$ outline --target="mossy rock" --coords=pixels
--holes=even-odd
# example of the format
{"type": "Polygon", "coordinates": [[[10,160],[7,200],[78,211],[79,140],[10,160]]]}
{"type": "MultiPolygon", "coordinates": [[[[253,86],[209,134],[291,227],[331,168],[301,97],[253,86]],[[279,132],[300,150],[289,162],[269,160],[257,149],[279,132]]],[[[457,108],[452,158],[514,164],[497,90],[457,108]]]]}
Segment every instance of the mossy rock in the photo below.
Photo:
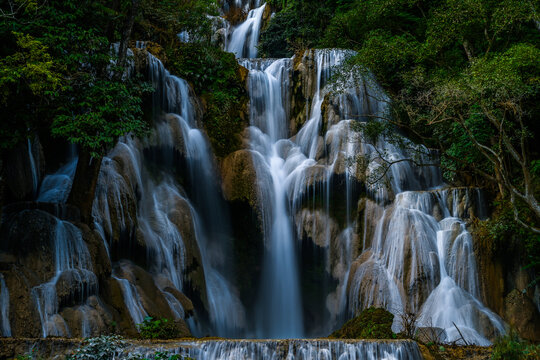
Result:
{"type": "Polygon", "coordinates": [[[381,308],[371,307],[361,312],[360,315],[346,322],[343,327],[330,335],[329,338],[342,339],[392,339],[396,337],[391,328],[392,326],[394,315],[386,310],[381,308]]]}

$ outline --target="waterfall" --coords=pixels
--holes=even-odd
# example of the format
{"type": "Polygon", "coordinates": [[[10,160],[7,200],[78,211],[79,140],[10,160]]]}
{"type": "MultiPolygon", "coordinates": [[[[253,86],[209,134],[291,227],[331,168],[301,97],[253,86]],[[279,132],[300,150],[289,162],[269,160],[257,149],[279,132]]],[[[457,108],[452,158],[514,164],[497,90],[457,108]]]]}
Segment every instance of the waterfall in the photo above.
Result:
{"type": "Polygon", "coordinates": [[[60,203],[65,203],[69,195],[77,166],[78,158],[75,156],[70,160],[55,173],[45,176],[40,186],[39,193],[37,199],[38,202],[60,203]]]}
{"type": "MultiPolygon", "coordinates": [[[[264,315],[258,323],[258,335],[277,338],[297,336],[304,332],[303,313],[297,257],[297,239],[307,218],[312,222],[312,227],[316,228],[329,221],[330,189],[331,180],[337,171],[345,172],[347,209],[351,206],[352,185],[349,179],[349,169],[343,166],[344,158],[355,153],[357,147],[347,140],[349,132],[347,121],[332,125],[324,138],[319,135],[323,123],[321,106],[328,91],[325,86],[332,73],[333,66],[340,63],[351,52],[333,51],[315,51],[316,74],[312,105],[308,111],[309,118],[294,139],[288,139],[290,90],[289,80],[292,68],[292,59],[267,60],[255,59],[244,59],[240,63],[250,70],[248,87],[250,95],[250,147],[257,172],[260,196],[264,205],[263,215],[264,235],[267,249],[264,261],[263,278],[259,311],[264,315]],[[304,200],[321,196],[324,200],[323,212],[313,218],[301,208],[304,200]],[[297,228],[293,229],[293,222],[297,223],[297,228]],[[318,183],[324,184],[320,190],[318,183]]],[[[340,253],[347,268],[352,261],[350,251],[353,234],[353,224],[347,213],[345,221],[346,225],[340,236],[340,253]]],[[[339,104],[349,112],[358,111],[361,106],[359,100],[347,94],[340,96],[339,104]]],[[[329,230],[318,235],[324,237],[321,246],[328,248],[332,239],[329,230]]],[[[336,301],[344,308],[344,293],[336,301]]],[[[336,270],[340,277],[347,276],[346,271],[336,270]]],[[[346,279],[340,286],[345,292],[346,279]]],[[[331,329],[320,330],[321,334],[331,329]]]]}
{"type": "Polygon", "coordinates": [[[245,21],[233,29],[230,39],[227,44],[226,51],[234,53],[239,58],[255,58],[257,55],[257,47],[260,29],[262,25],[262,18],[265,11],[266,3],[249,11],[247,18],[245,21]]]}
{"type": "Polygon", "coordinates": [[[306,302],[297,290],[301,285],[297,260],[297,239],[307,232],[316,244],[326,250],[326,270],[337,282],[334,290],[327,293],[326,309],[331,315],[328,323],[338,323],[371,305],[384,306],[395,314],[394,331],[401,331],[400,315],[409,312],[417,313],[419,326],[434,326],[445,329],[446,342],[459,341],[458,327],[468,342],[483,345],[489,344],[488,339],[505,332],[501,319],[480,303],[472,240],[463,218],[471,216],[471,211],[483,217],[481,207],[472,208],[473,198],[478,198],[478,190],[448,189],[436,164],[437,156],[427,149],[402,138],[403,148],[381,137],[374,145],[358,134],[356,138],[349,128],[353,121],[375,121],[370,119],[384,116],[389,100],[369,75],[346,81],[341,92],[334,95],[329,81],[336,69],[353,52],[341,50],[314,50],[306,53],[302,62],[313,62],[312,92],[307,94],[306,121],[294,137],[287,140],[290,93],[291,59],[266,60],[256,59],[241,59],[241,64],[250,70],[248,87],[250,94],[250,147],[257,172],[260,196],[264,205],[263,215],[266,249],[259,309],[264,315],[257,324],[259,336],[290,337],[305,326],[301,315],[306,302]],[[383,175],[379,181],[367,185],[368,198],[365,205],[363,239],[357,239],[354,229],[359,225],[350,216],[358,186],[365,177],[383,175]],[[336,206],[344,206],[343,223],[337,230],[331,214],[336,206]],[[343,183],[342,205],[337,203],[334,187],[343,183]],[[359,153],[368,165],[365,170],[352,161],[359,153]],[[402,160],[413,157],[426,166],[413,166],[411,162],[402,160]],[[396,162],[386,171],[384,167],[385,162],[396,162]],[[353,249],[360,245],[362,251],[356,255],[353,249]]]}
{"type": "MultiPolygon", "coordinates": [[[[280,359],[297,360],[320,359],[347,359],[370,360],[413,360],[422,358],[418,345],[414,342],[405,340],[392,341],[332,340],[318,340],[255,340],[251,341],[241,340],[221,340],[172,343],[163,351],[200,360],[218,360],[251,359],[269,360],[280,359]]],[[[144,347],[132,347],[130,351],[143,354],[155,352],[155,349],[148,349],[144,347]]]]}
{"type": "Polygon", "coordinates": [[[57,294],[57,284],[63,282],[76,289],[82,300],[97,291],[97,278],[93,272],[90,254],[79,229],[69,222],[56,219],[52,248],[54,252],[54,276],[47,282],[34,287],[31,291],[31,297],[39,314],[41,325],[41,332],[43,337],[52,336],[70,336],[70,331],[64,320],[59,314],[59,300],[57,294]]]}
{"type": "Polygon", "coordinates": [[[33,151],[33,147],[31,142],[29,138],[27,141],[27,149],[29,157],[30,167],[32,179],[32,195],[36,195],[38,189],[39,183],[39,172],[38,165],[35,160],[33,151]]]}
{"type": "Polygon", "coordinates": [[[258,336],[277,338],[302,337],[303,331],[302,311],[294,237],[287,197],[287,188],[286,184],[288,172],[285,161],[280,154],[284,139],[287,134],[287,118],[284,105],[283,84],[287,83],[291,63],[289,59],[273,61],[246,60],[242,63],[250,69],[249,84],[251,99],[251,122],[250,139],[254,162],[259,162],[256,168],[264,168],[264,171],[257,173],[263,188],[270,189],[271,197],[265,199],[265,207],[268,207],[268,214],[263,215],[264,236],[267,250],[264,262],[260,306],[259,304],[260,322],[258,326],[258,336]]]}
{"type": "Polygon", "coordinates": [[[0,336],[7,337],[11,337],[11,329],[9,319],[9,292],[3,276],[4,275],[0,274],[0,336]]]}
{"type": "Polygon", "coordinates": [[[126,279],[119,278],[115,276],[113,276],[120,285],[124,300],[125,304],[132,319],[135,325],[143,323],[144,319],[148,316],[148,314],[141,303],[139,295],[135,286],[126,279]]]}
{"type": "MultiPolygon", "coordinates": [[[[164,278],[179,291],[184,290],[185,259],[189,240],[182,231],[190,232],[180,224],[178,214],[189,217],[194,239],[201,256],[209,315],[213,331],[221,336],[234,335],[244,327],[245,320],[243,306],[226,276],[227,268],[223,256],[227,255],[226,243],[223,239],[229,237],[227,215],[219,197],[216,171],[209,144],[204,134],[197,128],[196,113],[193,102],[193,93],[186,81],[170,74],[158,59],[148,54],[149,77],[156,90],[153,101],[155,108],[155,129],[147,139],[139,140],[128,137],[123,138],[104,161],[94,204],[94,214],[95,224],[110,249],[115,230],[112,224],[117,224],[123,232],[140,234],[149,251],[147,256],[153,276],[164,278]],[[179,165],[172,161],[178,152],[185,159],[188,185],[191,184],[189,195],[178,185],[169,169],[179,165]],[[151,148],[166,168],[157,172],[147,168],[144,152],[151,148]],[[136,206],[136,219],[132,219],[129,211],[123,205],[139,196],[136,206]]],[[[144,310],[136,300],[124,299],[134,322],[139,323],[144,310]]],[[[161,287],[174,315],[182,318],[185,314],[182,306],[161,287]]],[[[133,287],[119,278],[125,297],[138,296],[133,287]]]]}
{"type": "MultiPolygon", "coordinates": [[[[354,265],[354,276],[350,279],[349,300],[349,309],[351,316],[370,305],[383,306],[395,313],[394,331],[401,330],[400,315],[408,313],[418,314],[418,327],[436,327],[444,329],[444,342],[462,342],[459,330],[467,342],[482,345],[490,345],[489,339],[505,332],[502,320],[480,302],[478,290],[478,275],[476,269],[472,238],[463,219],[470,216],[473,209],[479,216],[483,216],[482,207],[472,209],[472,199],[479,197],[477,189],[450,189],[443,183],[439,168],[435,166],[414,167],[408,160],[394,164],[383,180],[369,188],[375,201],[367,207],[366,216],[372,224],[366,224],[365,233],[372,233],[373,237],[364,239],[363,252],[354,265]]],[[[412,151],[401,149],[381,138],[375,145],[370,144],[364,147],[364,157],[370,161],[368,171],[375,172],[380,166],[380,155],[383,151],[389,161],[411,158],[415,152],[422,153],[420,163],[433,164],[433,157],[426,148],[417,147],[412,151]]]]}

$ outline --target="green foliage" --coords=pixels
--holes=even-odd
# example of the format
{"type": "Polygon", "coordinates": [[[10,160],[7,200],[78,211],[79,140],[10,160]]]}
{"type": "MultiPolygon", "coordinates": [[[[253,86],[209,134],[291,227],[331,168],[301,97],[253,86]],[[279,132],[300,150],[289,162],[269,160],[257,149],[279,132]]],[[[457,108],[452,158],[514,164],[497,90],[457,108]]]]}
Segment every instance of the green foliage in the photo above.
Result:
{"type": "Polygon", "coordinates": [[[391,339],[396,337],[391,328],[392,326],[394,315],[386,310],[381,308],[371,307],[361,312],[360,315],[346,322],[343,327],[330,335],[330,338],[343,339],[391,339]]]}
{"type": "Polygon", "coordinates": [[[38,112],[37,108],[43,103],[48,103],[54,96],[55,91],[61,88],[63,80],[58,72],[47,47],[43,43],[29,35],[16,32],[6,35],[16,43],[12,53],[0,59],[0,109],[5,114],[12,114],[0,123],[0,149],[10,148],[22,140],[25,136],[28,127],[36,118],[32,112],[38,112]],[[15,115],[14,111],[23,112],[15,115]]]}
{"type": "Polygon", "coordinates": [[[264,56],[271,57],[291,57],[295,51],[317,46],[324,33],[325,30],[339,5],[350,2],[337,0],[328,1],[316,0],[300,1],[295,0],[291,1],[282,1],[275,4],[283,8],[272,19],[268,27],[261,34],[259,49],[264,56]]]}
{"type": "Polygon", "coordinates": [[[98,337],[85,339],[79,348],[75,350],[72,354],[68,356],[68,360],[112,360],[119,357],[123,353],[125,348],[127,345],[124,339],[118,335],[112,335],[108,336],[104,335],[98,337]]]}
{"type": "Polygon", "coordinates": [[[67,138],[69,142],[81,145],[91,151],[94,156],[98,156],[101,151],[109,146],[113,145],[118,137],[131,132],[137,135],[142,134],[146,126],[142,119],[142,94],[153,90],[150,86],[130,81],[122,82],[99,80],[90,87],[84,88],[84,96],[77,101],[58,108],[59,115],[55,117],[51,133],[55,136],[67,138]]]}
{"type": "MultiPolygon", "coordinates": [[[[494,203],[494,212],[490,219],[478,223],[477,234],[484,240],[489,243],[494,254],[505,260],[511,259],[510,253],[520,251],[527,255],[527,268],[530,268],[536,274],[540,273],[540,236],[520,226],[514,219],[514,213],[511,204],[507,201],[498,201],[494,203]]],[[[528,216],[533,217],[525,208],[519,209],[528,216]]],[[[529,285],[533,286],[538,279],[529,285]]]]}
{"type": "MultiPolygon", "coordinates": [[[[137,351],[130,350],[127,342],[120,335],[114,335],[110,336],[100,336],[98,337],[85,339],[82,343],[80,347],[71,354],[67,356],[67,360],[111,360],[116,359],[139,360],[192,360],[191,358],[180,355],[174,354],[164,351],[157,351],[153,354],[149,355],[147,354],[143,355],[137,351]]],[[[35,359],[32,357],[25,357],[20,360],[35,359]]]]}
{"type": "Polygon", "coordinates": [[[193,86],[196,93],[202,97],[205,109],[203,123],[215,152],[219,156],[224,156],[240,148],[240,142],[238,134],[242,131],[246,124],[243,118],[244,106],[247,102],[247,95],[245,89],[245,80],[242,76],[239,66],[233,54],[225,52],[217,48],[199,43],[191,43],[187,44],[179,44],[168,51],[169,66],[174,73],[190,82],[193,86]]]}
{"type": "Polygon", "coordinates": [[[30,353],[22,355],[18,355],[15,359],[16,360],[39,360],[43,359],[42,357],[37,355],[36,352],[37,354],[36,348],[32,349],[30,353]]]}
{"type": "Polygon", "coordinates": [[[540,345],[535,345],[529,344],[519,339],[519,337],[515,331],[511,330],[507,335],[496,340],[494,344],[492,356],[492,360],[529,360],[538,359],[540,356],[540,345]]]}
{"type": "MultiPolygon", "coordinates": [[[[0,5],[3,14],[10,14],[0,17],[0,36],[3,46],[0,52],[0,111],[11,116],[0,124],[0,149],[10,148],[36,130],[47,128],[52,135],[77,144],[96,156],[103,154],[120,136],[130,132],[141,135],[146,126],[142,119],[142,100],[150,89],[141,79],[126,75],[127,71],[124,64],[117,65],[117,56],[113,44],[120,41],[124,33],[124,27],[132,12],[133,2],[115,1],[36,0],[10,2],[0,5]]],[[[135,23],[133,34],[141,39],[153,40],[167,46],[176,42],[178,32],[187,31],[194,37],[209,42],[211,30],[211,19],[206,15],[217,14],[215,0],[143,0],[134,15],[135,23]]]]}
{"type": "Polygon", "coordinates": [[[350,69],[370,69],[392,99],[392,104],[385,120],[404,131],[409,137],[439,151],[446,181],[460,185],[481,185],[509,200],[521,226],[540,232],[540,215],[537,204],[540,187],[537,162],[540,157],[538,147],[534,145],[534,134],[540,133],[540,125],[536,120],[540,114],[540,104],[537,100],[540,92],[540,33],[536,26],[540,4],[536,1],[502,0],[447,0],[441,1],[395,0],[389,1],[363,0],[354,2],[337,10],[326,30],[320,46],[352,48],[358,52],[347,65],[350,69]]]}
{"type": "Polygon", "coordinates": [[[48,51],[47,47],[40,42],[29,35],[13,32],[19,51],[0,60],[0,85],[1,89],[0,100],[4,105],[12,92],[17,92],[21,86],[27,86],[33,95],[38,96],[43,95],[56,89],[61,85],[61,78],[54,70],[54,66],[52,58],[48,51]]]}
{"type": "Polygon", "coordinates": [[[129,359],[132,360],[194,360],[191,358],[176,354],[171,354],[168,352],[158,351],[153,354],[149,356],[148,355],[142,356],[137,355],[139,354],[130,354],[129,359]]]}
{"type": "Polygon", "coordinates": [[[0,96],[0,111],[11,114],[9,121],[2,124],[0,132],[0,147],[8,148],[38,128],[48,128],[51,134],[78,144],[95,155],[101,154],[120,136],[132,131],[139,132],[145,128],[141,118],[142,95],[150,89],[141,80],[125,76],[126,69],[115,65],[116,57],[111,44],[119,39],[114,31],[116,26],[121,25],[129,9],[124,7],[114,22],[109,16],[113,10],[107,7],[108,2],[86,1],[82,4],[73,0],[56,0],[47,2],[35,1],[18,10],[13,16],[0,18],[0,36],[6,45],[1,51],[0,82],[2,89],[0,96]]]}
{"type": "Polygon", "coordinates": [[[155,320],[151,317],[146,317],[142,323],[137,325],[140,335],[144,339],[168,339],[177,338],[179,335],[179,331],[175,323],[168,319],[157,319],[155,320]]]}
{"type": "Polygon", "coordinates": [[[212,26],[212,19],[206,15],[218,15],[218,6],[216,0],[143,0],[142,5],[141,16],[136,24],[135,32],[143,39],[161,43],[170,44],[174,41],[178,33],[185,31],[190,35],[190,38],[208,42],[211,36],[212,26]]]}

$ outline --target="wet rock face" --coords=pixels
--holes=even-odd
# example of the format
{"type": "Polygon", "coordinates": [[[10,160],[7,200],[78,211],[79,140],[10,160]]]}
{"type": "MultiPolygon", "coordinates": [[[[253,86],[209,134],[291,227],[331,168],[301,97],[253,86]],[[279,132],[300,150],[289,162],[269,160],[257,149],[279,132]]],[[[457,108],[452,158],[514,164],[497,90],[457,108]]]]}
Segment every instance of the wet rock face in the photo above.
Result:
{"type": "MultiPolygon", "coordinates": [[[[68,250],[58,247],[57,243],[59,219],[49,213],[35,209],[26,209],[12,215],[4,224],[2,230],[3,237],[0,264],[10,294],[10,323],[13,336],[26,336],[37,337],[42,336],[41,321],[36,305],[33,289],[51,281],[57,274],[59,252],[68,250]]],[[[58,308],[58,314],[49,314],[47,330],[53,333],[57,329],[61,329],[66,334],[73,336],[89,336],[107,332],[110,321],[110,315],[97,295],[98,289],[97,279],[90,271],[71,268],[62,272],[50,287],[55,293],[53,302],[58,308]]],[[[104,279],[110,275],[110,265],[102,242],[97,235],[85,225],[81,225],[82,240],[87,244],[99,278],[104,279]]],[[[69,260],[81,266],[81,258],[69,260]]],[[[73,225],[68,224],[70,231],[78,231],[73,225]]],[[[68,237],[67,245],[76,240],[68,237]]],[[[79,257],[87,255],[77,253],[79,257]]],[[[69,233],[63,235],[70,236],[73,234],[69,233]]],[[[78,246],[74,242],[71,246],[78,246]]]]}
{"type": "Polygon", "coordinates": [[[222,188],[224,196],[227,201],[238,201],[245,202],[255,209],[260,207],[257,191],[257,175],[255,166],[252,157],[252,153],[248,150],[240,150],[231,154],[224,159],[222,165],[222,175],[223,179],[222,188]]]}
{"type": "MultiPolygon", "coordinates": [[[[114,272],[118,278],[125,279],[135,286],[140,297],[141,304],[148,315],[156,319],[164,318],[171,319],[175,318],[167,301],[163,293],[156,285],[155,279],[150,274],[140,267],[128,261],[124,260],[115,265],[114,272]]],[[[187,325],[183,319],[176,319],[175,321],[180,332],[179,337],[185,337],[191,336],[187,325]]],[[[119,303],[119,296],[118,289],[112,289],[115,296],[115,304],[120,307],[121,313],[129,317],[127,309],[119,303]]],[[[186,306],[188,311],[193,309],[190,301],[179,292],[175,294],[186,306]]]]}
{"type": "Polygon", "coordinates": [[[532,300],[524,293],[515,289],[506,296],[504,301],[505,311],[505,318],[511,326],[516,328],[521,337],[525,339],[537,342],[540,341],[540,313],[532,300]]]}
{"type": "Polygon", "coordinates": [[[36,136],[35,142],[21,143],[16,146],[7,154],[3,165],[5,173],[6,190],[8,190],[6,201],[12,201],[31,200],[37,190],[37,185],[42,177],[45,168],[43,150],[36,136]]]}
{"type": "MultiPolygon", "coordinates": [[[[137,196],[140,184],[138,183],[128,149],[125,147],[116,147],[114,155],[110,158],[105,158],[102,163],[102,168],[98,179],[98,183],[96,191],[96,199],[94,203],[94,211],[99,208],[98,213],[102,216],[99,220],[104,222],[103,229],[105,237],[110,243],[114,259],[116,252],[137,244],[130,243],[137,221],[136,207],[137,201],[137,196]]],[[[136,248],[131,250],[136,252],[136,248]]]]}
{"type": "Polygon", "coordinates": [[[9,253],[14,254],[17,258],[17,265],[22,267],[27,271],[35,275],[34,285],[44,282],[53,276],[55,271],[53,247],[57,220],[55,217],[41,210],[23,210],[15,215],[3,225],[2,230],[3,240],[0,245],[3,251],[9,253]]]}
{"type": "Polygon", "coordinates": [[[252,153],[248,150],[239,150],[229,155],[223,160],[221,168],[223,181],[222,186],[223,195],[228,204],[231,215],[234,244],[233,248],[235,263],[235,276],[241,298],[248,307],[255,303],[257,294],[252,290],[258,287],[262,269],[261,263],[263,258],[264,250],[261,195],[258,190],[257,175],[252,153]]]}

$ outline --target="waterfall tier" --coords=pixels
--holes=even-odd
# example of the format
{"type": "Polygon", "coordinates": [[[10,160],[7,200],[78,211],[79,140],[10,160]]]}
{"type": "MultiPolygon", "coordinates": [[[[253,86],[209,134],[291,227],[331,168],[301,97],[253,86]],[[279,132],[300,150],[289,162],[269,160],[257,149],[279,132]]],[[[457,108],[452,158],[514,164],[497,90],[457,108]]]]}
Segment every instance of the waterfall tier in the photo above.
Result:
{"type": "MultiPolygon", "coordinates": [[[[318,340],[258,340],[248,341],[244,340],[202,341],[175,343],[168,343],[163,350],[201,360],[220,360],[249,359],[272,360],[279,359],[300,360],[323,359],[394,360],[410,360],[422,358],[417,344],[411,341],[392,340],[388,341],[330,340],[318,340]]],[[[134,350],[142,353],[149,352],[144,347],[134,347],[134,350]]]]}

